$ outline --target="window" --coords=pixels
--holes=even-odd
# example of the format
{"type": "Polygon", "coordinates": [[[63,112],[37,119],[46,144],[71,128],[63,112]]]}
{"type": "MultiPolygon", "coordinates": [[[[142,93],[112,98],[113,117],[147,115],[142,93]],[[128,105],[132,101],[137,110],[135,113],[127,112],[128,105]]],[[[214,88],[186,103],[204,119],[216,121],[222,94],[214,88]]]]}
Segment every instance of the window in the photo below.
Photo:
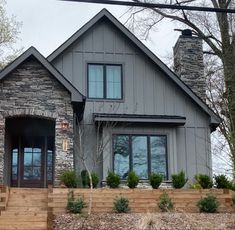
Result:
{"type": "Polygon", "coordinates": [[[166,180],[168,176],[167,173],[167,137],[164,135],[113,135],[113,146],[114,160],[113,164],[114,168],[114,172],[120,175],[122,179],[126,179],[129,171],[132,170],[136,172],[138,176],[142,179],[148,179],[148,175],[152,172],[162,173],[166,180]]]}
{"type": "Polygon", "coordinates": [[[122,66],[120,65],[98,64],[88,64],[88,97],[90,98],[103,99],[122,99],[122,66]]]}

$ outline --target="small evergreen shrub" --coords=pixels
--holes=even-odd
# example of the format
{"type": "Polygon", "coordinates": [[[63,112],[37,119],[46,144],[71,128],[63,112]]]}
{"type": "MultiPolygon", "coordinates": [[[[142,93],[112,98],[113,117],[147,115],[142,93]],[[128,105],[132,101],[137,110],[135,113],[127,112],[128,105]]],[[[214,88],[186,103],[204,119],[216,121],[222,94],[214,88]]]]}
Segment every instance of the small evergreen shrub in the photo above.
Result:
{"type": "Polygon", "coordinates": [[[119,213],[126,213],[130,210],[129,206],[129,202],[128,198],[122,197],[118,198],[115,198],[113,203],[114,205],[114,211],[118,212],[119,213]]]}
{"type": "Polygon", "coordinates": [[[235,208],[235,195],[233,195],[232,198],[232,204],[235,208]]]}
{"type": "Polygon", "coordinates": [[[197,182],[193,183],[189,183],[189,188],[192,189],[202,189],[201,185],[197,182]]]}
{"type": "MultiPolygon", "coordinates": [[[[97,188],[99,182],[99,178],[97,174],[98,173],[92,172],[91,171],[91,175],[93,188],[97,188]]],[[[90,188],[90,180],[88,176],[88,185],[90,188]]]]}
{"type": "MultiPolygon", "coordinates": [[[[82,170],[81,172],[82,184],[84,188],[90,187],[90,182],[89,175],[87,171],[88,170],[82,170]]],[[[97,173],[92,171],[91,173],[92,181],[93,188],[97,188],[99,182],[99,178],[97,174],[97,173]]]]}
{"type": "Polygon", "coordinates": [[[129,188],[136,188],[139,182],[139,178],[134,171],[130,171],[128,174],[127,180],[127,184],[129,188]]]}
{"type": "Polygon", "coordinates": [[[83,198],[81,198],[75,199],[74,196],[74,192],[72,191],[71,190],[68,194],[67,210],[72,213],[81,213],[82,209],[86,207],[87,207],[86,203],[85,203],[83,198]]]}
{"type": "Polygon", "coordinates": [[[210,194],[206,194],[208,195],[206,197],[202,198],[198,201],[197,205],[201,213],[202,212],[211,213],[215,213],[217,210],[219,206],[219,203],[217,199],[214,195],[210,194]]]}
{"type": "Polygon", "coordinates": [[[234,184],[231,180],[230,184],[231,182],[230,189],[234,191],[235,191],[235,182],[234,184]]]}
{"type": "Polygon", "coordinates": [[[221,188],[226,189],[230,189],[232,186],[232,184],[225,175],[221,174],[221,175],[214,176],[215,182],[215,184],[216,188],[221,189],[219,188],[223,189],[221,188]]]}
{"type": "Polygon", "coordinates": [[[75,171],[71,170],[65,170],[65,172],[64,170],[60,176],[60,179],[62,183],[64,183],[65,186],[69,188],[76,188],[78,184],[78,178],[75,171]]]}
{"type": "Polygon", "coordinates": [[[177,189],[181,188],[186,184],[187,180],[185,176],[185,174],[183,170],[182,171],[178,172],[180,173],[172,174],[172,181],[173,187],[177,189]]]}
{"type": "Polygon", "coordinates": [[[82,184],[85,189],[87,187],[89,183],[89,179],[87,170],[82,170],[81,172],[82,184]]]}
{"type": "Polygon", "coordinates": [[[203,189],[207,189],[212,188],[213,184],[213,181],[212,180],[208,175],[204,174],[197,174],[199,175],[195,175],[195,180],[200,184],[203,189]]]}
{"type": "Polygon", "coordinates": [[[120,176],[117,174],[113,172],[109,171],[108,172],[108,176],[106,178],[107,185],[111,188],[118,188],[120,184],[120,176]]]}
{"type": "Polygon", "coordinates": [[[151,186],[153,187],[151,188],[157,189],[160,185],[161,184],[163,179],[163,175],[159,173],[151,173],[149,178],[151,186]]]}
{"type": "Polygon", "coordinates": [[[167,193],[165,191],[160,197],[160,202],[159,200],[158,206],[161,210],[163,212],[168,212],[172,210],[173,210],[174,206],[174,205],[171,199],[167,193]]]}

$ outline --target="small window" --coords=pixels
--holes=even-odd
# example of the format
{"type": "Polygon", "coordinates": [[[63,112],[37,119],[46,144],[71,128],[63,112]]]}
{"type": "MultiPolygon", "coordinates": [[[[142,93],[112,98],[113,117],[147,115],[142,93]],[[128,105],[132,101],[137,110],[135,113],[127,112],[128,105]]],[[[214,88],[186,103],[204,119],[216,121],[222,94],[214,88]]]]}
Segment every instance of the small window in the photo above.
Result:
{"type": "Polygon", "coordinates": [[[88,98],[103,99],[122,99],[122,66],[120,65],[98,64],[88,64],[88,98]]]}

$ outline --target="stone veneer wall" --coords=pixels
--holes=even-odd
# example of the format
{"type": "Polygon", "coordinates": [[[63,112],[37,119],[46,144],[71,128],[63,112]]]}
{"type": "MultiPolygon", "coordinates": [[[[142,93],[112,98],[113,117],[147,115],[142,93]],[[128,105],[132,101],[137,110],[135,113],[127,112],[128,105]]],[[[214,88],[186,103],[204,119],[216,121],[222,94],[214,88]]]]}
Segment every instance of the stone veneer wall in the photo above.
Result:
{"type": "Polygon", "coordinates": [[[58,185],[58,178],[61,171],[66,168],[74,168],[73,145],[73,109],[71,103],[71,97],[69,92],[36,60],[32,59],[28,59],[10,74],[3,79],[0,83],[0,184],[5,182],[3,176],[4,170],[4,158],[5,118],[15,116],[34,116],[47,119],[55,119],[55,166],[54,175],[55,185],[58,185]],[[66,131],[62,131],[60,123],[64,121],[68,122],[70,128],[66,131]],[[63,139],[68,140],[68,151],[63,151],[62,146],[63,139]]]}
{"type": "Polygon", "coordinates": [[[178,39],[177,43],[175,44],[174,51],[174,70],[177,75],[202,99],[205,100],[206,94],[206,82],[204,74],[203,53],[202,45],[202,41],[200,38],[192,36],[181,35],[178,39]]]}

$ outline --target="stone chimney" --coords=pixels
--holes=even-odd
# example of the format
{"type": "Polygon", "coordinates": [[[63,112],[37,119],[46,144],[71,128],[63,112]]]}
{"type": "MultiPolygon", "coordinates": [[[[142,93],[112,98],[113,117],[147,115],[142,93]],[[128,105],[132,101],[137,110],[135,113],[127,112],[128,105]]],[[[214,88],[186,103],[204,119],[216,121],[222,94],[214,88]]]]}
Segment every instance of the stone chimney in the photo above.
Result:
{"type": "Polygon", "coordinates": [[[202,44],[202,40],[198,37],[192,36],[192,31],[188,29],[182,31],[182,35],[180,35],[173,49],[174,53],[174,71],[181,79],[183,81],[203,100],[205,101],[206,95],[206,81],[204,73],[203,54],[202,44]]]}

